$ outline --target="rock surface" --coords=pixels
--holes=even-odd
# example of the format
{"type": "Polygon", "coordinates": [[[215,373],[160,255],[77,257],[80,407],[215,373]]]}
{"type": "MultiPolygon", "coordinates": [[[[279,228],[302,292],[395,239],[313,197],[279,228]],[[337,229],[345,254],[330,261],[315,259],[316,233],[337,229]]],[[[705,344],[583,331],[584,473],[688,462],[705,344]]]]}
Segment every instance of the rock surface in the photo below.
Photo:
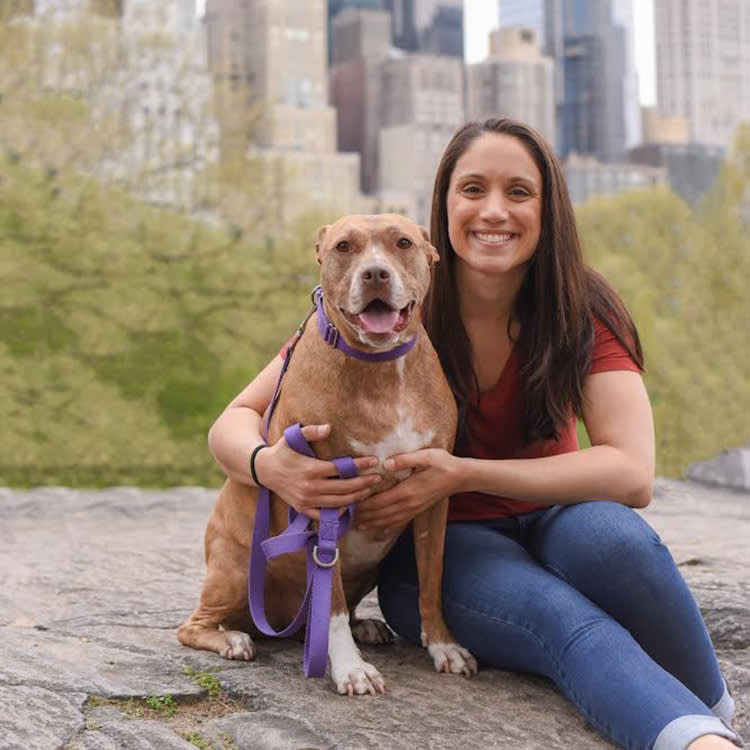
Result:
{"type": "Polygon", "coordinates": [[[695,463],[690,466],[687,471],[687,477],[692,480],[712,485],[722,486],[750,493],[750,444],[725,450],[712,459],[695,463]]]}
{"type": "MultiPolygon", "coordinates": [[[[151,492],[126,487],[94,492],[47,488],[28,491],[0,491],[0,750],[187,750],[198,747],[220,750],[425,750],[514,748],[551,750],[574,747],[583,750],[613,747],[589,728],[546,680],[484,668],[474,680],[435,674],[424,652],[403,643],[363,649],[385,676],[390,690],[385,697],[339,697],[329,680],[305,680],[301,670],[302,646],[291,641],[260,641],[258,659],[252,664],[224,661],[214,654],[186,649],[175,640],[175,629],[196,605],[203,572],[202,534],[216,492],[193,487],[151,492]],[[220,684],[223,692],[210,698],[220,684]]],[[[670,547],[701,606],[737,703],[736,729],[750,736],[750,495],[693,484],[659,480],[654,501],[644,513],[670,547]]],[[[369,596],[359,613],[378,614],[374,598],[369,596]]]]}

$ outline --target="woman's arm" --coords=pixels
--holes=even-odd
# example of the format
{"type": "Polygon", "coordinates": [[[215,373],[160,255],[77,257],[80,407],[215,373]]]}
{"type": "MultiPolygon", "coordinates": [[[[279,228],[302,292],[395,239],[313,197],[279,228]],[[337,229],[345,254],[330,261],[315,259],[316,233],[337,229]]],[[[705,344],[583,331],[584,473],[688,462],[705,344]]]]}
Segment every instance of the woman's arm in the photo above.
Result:
{"type": "Polygon", "coordinates": [[[384,464],[389,470],[415,469],[411,476],[391,489],[359,504],[357,515],[358,526],[387,527],[405,523],[433,503],[447,495],[473,491],[534,502],[569,504],[597,499],[607,499],[635,507],[646,507],[651,497],[654,467],[654,432],[650,403],[640,374],[632,371],[611,371],[589,375],[584,387],[584,419],[591,442],[591,448],[548,457],[529,459],[487,460],[455,457],[442,450],[428,449],[394,457],[384,464]]]}
{"type": "MultiPolygon", "coordinates": [[[[320,514],[314,509],[322,507],[343,507],[369,496],[371,486],[381,479],[379,475],[365,475],[352,479],[331,481],[329,477],[338,475],[335,466],[330,462],[308,457],[291,450],[282,436],[275,444],[256,453],[255,467],[258,479],[297,510],[315,518],[320,514]]],[[[217,462],[228,477],[243,484],[253,485],[249,462],[252,451],[265,441],[262,436],[262,416],[270,404],[283,363],[281,356],[275,358],[234,398],[210,429],[208,439],[209,447],[217,462]]],[[[302,428],[303,435],[308,442],[320,440],[328,436],[330,425],[308,425],[302,428]]],[[[356,459],[355,464],[360,472],[377,464],[375,456],[356,459]]]]}

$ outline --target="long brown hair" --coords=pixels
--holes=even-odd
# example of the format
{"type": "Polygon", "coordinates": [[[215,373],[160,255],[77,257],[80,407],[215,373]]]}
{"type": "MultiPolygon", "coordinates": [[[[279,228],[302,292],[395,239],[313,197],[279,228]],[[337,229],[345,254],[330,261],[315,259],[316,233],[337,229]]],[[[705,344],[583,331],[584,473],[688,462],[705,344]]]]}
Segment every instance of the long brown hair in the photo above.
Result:
{"type": "Polygon", "coordinates": [[[432,200],[431,238],[440,255],[440,261],[435,267],[432,285],[424,306],[424,321],[459,406],[459,446],[466,440],[466,420],[470,407],[478,405],[479,387],[472,361],[471,345],[460,316],[455,269],[455,255],[448,233],[447,196],[450,181],[457,161],[475,140],[488,132],[516,137],[532,156],[542,176],[542,207],[540,240],[514,304],[511,319],[520,323],[519,345],[522,353],[523,413],[523,440],[527,444],[536,440],[558,439],[560,429],[573,413],[581,418],[583,410],[583,384],[590,368],[593,343],[593,318],[598,317],[611,329],[639,367],[643,370],[643,353],[635,325],[620,297],[602,276],[584,264],[573,209],[561,167],[553,151],[539,134],[525,124],[507,118],[492,118],[481,122],[468,122],[457,131],[446,148],[437,171],[432,200]]]}

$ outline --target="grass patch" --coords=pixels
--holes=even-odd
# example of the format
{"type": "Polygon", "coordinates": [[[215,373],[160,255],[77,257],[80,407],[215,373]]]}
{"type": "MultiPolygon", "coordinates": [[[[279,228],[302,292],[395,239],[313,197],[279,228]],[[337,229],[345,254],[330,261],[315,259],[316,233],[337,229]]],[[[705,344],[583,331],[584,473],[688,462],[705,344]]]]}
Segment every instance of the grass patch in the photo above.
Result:
{"type": "MultiPolygon", "coordinates": [[[[241,702],[226,696],[215,676],[206,672],[199,672],[185,667],[185,673],[194,678],[198,684],[205,683],[206,697],[197,699],[192,698],[178,699],[168,693],[163,696],[152,695],[141,698],[107,698],[100,696],[89,696],[85,707],[87,711],[104,707],[115,708],[128,719],[152,720],[159,721],[196,746],[208,750],[238,750],[230,735],[224,734],[220,736],[221,745],[213,744],[203,738],[199,730],[201,724],[220,717],[249,710],[251,706],[245,701],[241,702]]],[[[87,728],[91,730],[101,729],[102,725],[101,717],[87,716],[87,728]]]]}
{"type": "Polygon", "coordinates": [[[206,691],[210,699],[219,699],[223,694],[223,689],[220,682],[216,676],[208,672],[198,672],[192,667],[186,665],[183,669],[183,673],[187,676],[191,677],[195,683],[206,691]]]}

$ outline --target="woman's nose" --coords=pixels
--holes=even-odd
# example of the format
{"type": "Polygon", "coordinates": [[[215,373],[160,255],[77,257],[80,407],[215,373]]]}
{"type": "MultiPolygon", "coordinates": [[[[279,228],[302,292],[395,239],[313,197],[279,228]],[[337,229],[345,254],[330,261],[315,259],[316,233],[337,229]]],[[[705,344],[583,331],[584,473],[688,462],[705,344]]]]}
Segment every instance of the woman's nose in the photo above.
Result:
{"type": "Polygon", "coordinates": [[[507,218],[508,214],[505,196],[499,191],[490,191],[486,196],[482,206],[482,218],[489,221],[501,221],[507,218]]]}

